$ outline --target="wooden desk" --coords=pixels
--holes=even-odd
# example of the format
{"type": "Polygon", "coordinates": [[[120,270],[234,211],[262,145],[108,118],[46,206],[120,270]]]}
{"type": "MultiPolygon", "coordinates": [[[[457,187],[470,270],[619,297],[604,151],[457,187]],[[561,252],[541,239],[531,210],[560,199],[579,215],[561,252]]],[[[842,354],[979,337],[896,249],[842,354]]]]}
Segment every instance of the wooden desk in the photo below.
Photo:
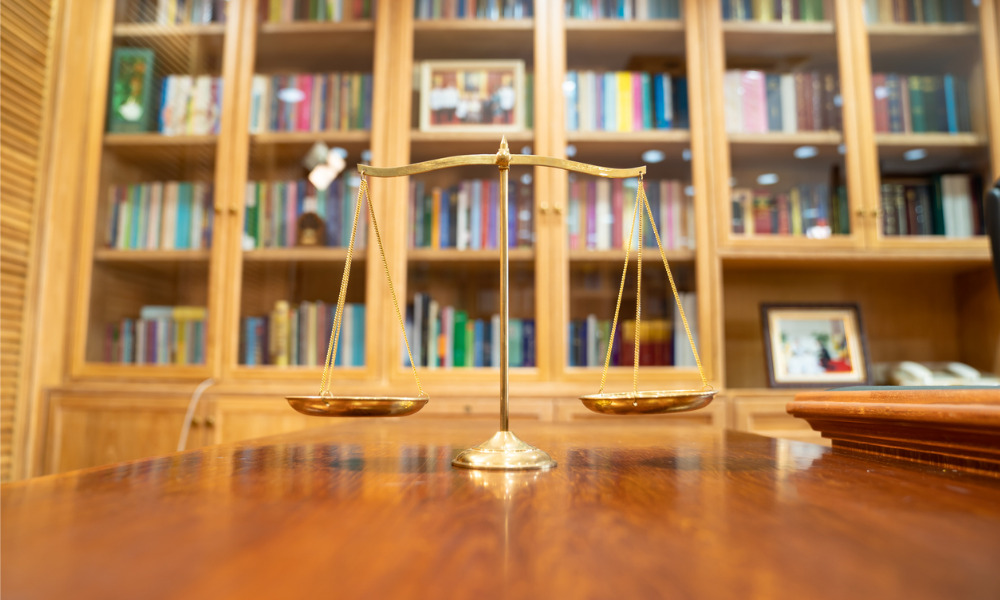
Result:
{"type": "Polygon", "coordinates": [[[252,443],[228,445],[48,477],[2,486],[1,592],[4,599],[82,598],[378,598],[615,598],[837,598],[1000,598],[1000,481],[971,474],[843,454],[821,446],[733,432],[670,428],[634,419],[574,424],[513,424],[517,435],[549,452],[560,465],[550,472],[504,473],[456,470],[448,462],[457,451],[488,438],[495,430],[487,424],[460,420],[357,420],[252,443]]]}

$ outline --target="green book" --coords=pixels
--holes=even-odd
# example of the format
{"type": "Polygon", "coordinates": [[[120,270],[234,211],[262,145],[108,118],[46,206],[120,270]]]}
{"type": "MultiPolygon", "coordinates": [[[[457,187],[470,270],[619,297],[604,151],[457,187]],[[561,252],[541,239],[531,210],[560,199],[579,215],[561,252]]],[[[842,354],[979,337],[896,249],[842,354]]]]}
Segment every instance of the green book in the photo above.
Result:
{"type": "Polygon", "coordinates": [[[107,131],[113,133],[137,133],[150,131],[154,109],[152,104],[153,92],[154,53],[152,49],[123,47],[114,49],[113,53],[108,102],[107,131]]]}
{"type": "Polygon", "coordinates": [[[926,113],[924,101],[924,96],[920,76],[908,76],[906,78],[910,101],[910,108],[912,124],[912,131],[916,133],[927,131],[926,113]]]}
{"type": "Polygon", "coordinates": [[[454,316],[453,351],[453,367],[460,367],[466,366],[466,334],[468,318],[466,312],[462,310],[456,310],[454,316]]]}

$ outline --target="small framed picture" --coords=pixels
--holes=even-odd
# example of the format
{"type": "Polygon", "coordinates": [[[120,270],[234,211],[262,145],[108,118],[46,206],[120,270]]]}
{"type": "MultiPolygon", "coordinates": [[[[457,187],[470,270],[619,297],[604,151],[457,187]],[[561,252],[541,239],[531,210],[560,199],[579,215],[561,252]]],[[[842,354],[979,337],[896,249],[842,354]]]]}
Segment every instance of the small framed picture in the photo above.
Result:
{"type": "Polygon", "coordinates": [[[523,129],[525,108],[524,85],[524,62],[516,60],[429,60],[423,62],[421,71],[420,104],[420,130],[425,131],[518,131],[523,129]]]}
{"type": "Polygon", "coordinates": [[[763,304],[761,308],[765,350],[770,386],[775,387],[833,387],[841,385],[867,384],[869,380],[869,359],[857,304],[800,305],[782,304],[763,304]]]}
{"type": "Polygon", "coordinates": [[[154,110],[152,105],[153,89],[154,51],[144,48],[119,47],[114,49],[112,63],[108,101],[107,130],[112,133],[136,133],[149,131],[152,123],[151,117],[154,110]]]}

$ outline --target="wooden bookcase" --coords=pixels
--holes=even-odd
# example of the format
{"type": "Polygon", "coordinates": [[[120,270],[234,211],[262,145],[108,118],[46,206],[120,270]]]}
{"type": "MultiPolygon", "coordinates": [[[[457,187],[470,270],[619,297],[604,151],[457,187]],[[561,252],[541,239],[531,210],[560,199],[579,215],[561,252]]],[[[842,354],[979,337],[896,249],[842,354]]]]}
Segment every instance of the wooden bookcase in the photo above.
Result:
{"type": "MultiPolygon", "coordinates": [[[[711,415],[691,422],[753,429],[755,406],[766,413],[767,431],[789,431],[772,421],[776,406],[794,390],[767,390],[759,310],[760,302],[856,302],[862,310],[872,361],[959,360],[986,371],[1000,372],[1000,314],[984,237],[884,236],[879,222],[882,169],[889,175],[925,176],[957,170],[991,181],[1000,174],[1000,82],[995,0],[966,4],[966,24],[867,24],[859,2],[826,0],[821,22],[725,22],[720,3],[682,0],[679,20],[591,20],[567,18],[561,2],[537,2],[531,19],[415,20],[411,1],[394,2],[368,19],[340,22],[262,22],[254,0],[230,0],[223,24],[163,26],[116,21],[114,1],[68,0],[64,7],[70,50],[92,56],[93,77],[70,77],[61,98],[85,98],[88,108],[61,118],[86,131],[78,164],[66,169],[79,194],[70,205],[77,216],[54,244],[72,244],[78,262],[62,284],[72,306],[68,322],[43,325],[51,335],[66,337],[69,360],[59,383],[46,389],[39,410],[51,426],[39,432],[34,472],[63,467],[60,450],[81,445],[81,429],[58,424],[68,406],[78,416],[92,408],[95,420],[133,398],[135,411],[162,410],[149,391],[169,389],[171,419],[151,420],[174,432],[179,402],[207,378],[213,381],[198,415],[217,424],[199,439],[208,443],[305,425],[284,413],[284,394],[316,393],[321,367],[247,366],[240,355],[243,317],[266,313],[279,299],[336,301],[346,254],[343,248],[242,249],[247,182],[306,177],[299,162],[316,140],[345,149],[348,177],[359,161],[387,167],[456,154],[496,152],[499,133],[420,132],[415,70],[425,59],[522,59],[533,78],[533,128],[506,135],[512,149],[615,167],[638,166],[646,149],[661,149],[668,159],[649,166],[649,179],[681,179],[694,196],[695,248],[667,253],[681,290],[696,292],[700,355],[708,378],[723,393],[711,415]],[[152,47],[163,57],[158,72],[221,77],[220,128],[213,135],[107,134],[104,125],[112,48],[123,45],[152,47]],[[690,127],[629,133],[567,131],[563,83],[569,70],[628,70],[639,59],[687,76],[690,127]],[[115,251],[104,246],[110,184],[179,179],[213,182],[212,245],[199,251],[115,251]],[[837,172],[848,202],[850,232],[819,240],[791,235],[734,235],[731,188],[763,168],[780,173],[837,172]],[[249,133],[255,73],[361,71],[372,73],[370,130],[249,133]],[[812,69],[835,73],[839,84],[839,129],[790,133],[727,132],[725,87],[726,69],[812,69]],[[974,130],[959,134],[875,134],[872,72],[925,68],[939,74],[959,63],[970,84],[974,130]],[[195,304],[208,308],[202,365],[122,365],[101,360],[108,322],[136,314],[146,304],[195,304]],[[926,148],[928,162],[913,167],[899,158],[910,147],[926,148]],[[809,166],[791,156],[803,144],[818,148],[809,166]]],[[[535,366],[511,369],[512,414],[549,420],[579,418],[566,399],[597,390],[601,367],[569,367],[567,323],[593,312],[614,310],[622,252],[568,250],[567,201],[571,182],[564,171],[512,172],[534,187],[534,244],[511,251],[512,317],[535,319],[535,366]]],[[[485,315],[494,300],[473,293],[499,284],[495,252],[407,248],[409,180],[371,178],[370,190],[387,258],[384,266],[370,222],[366,245],[355,252],[347,300],[366,305],[364,365],[337,369],[334,384],[346,392],[412,394],[415,390],[385,275],[388,270],[402,303],[412,301],[414,290],[436,295],[442,303],[472,303],[485,315]]],[[[499,391],[497,368],[420,369],[421,382],[432,398],[427,414],[490,414],[499,391]]],[[[640,388],[700,386],[697,368],[647,367],[640,370],[640,388]]],[[[674,303],[664,277],[647,285],[647,275],[663,276],[657,255],[645,254],[644,311],[670,310],[674,303]]],[[[492,170],[438,173],[426,182],[447,186],[465,178],[495,178],[492,170]]],[[[628,389],[631,367],[612,367],[609,389],[628,389]]]]}

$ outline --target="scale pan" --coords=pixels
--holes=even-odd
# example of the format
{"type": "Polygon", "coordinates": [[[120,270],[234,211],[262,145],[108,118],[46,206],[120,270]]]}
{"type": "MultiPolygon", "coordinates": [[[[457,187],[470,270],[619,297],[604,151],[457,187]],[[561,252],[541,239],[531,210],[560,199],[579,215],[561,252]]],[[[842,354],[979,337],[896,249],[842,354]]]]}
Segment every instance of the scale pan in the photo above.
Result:
{"type": "Polygon", "coordinates": [[[428,398],[424,397],[362,396],[316,396],[294,396],[286,397],[287,401],[297,412],[310,416],[348,417],[371,416],[406,416],[417,412],[428,402],[428,398]]]}
{"type": "Polygon", "coordinates": [[[633,414],[657,414],[695,410],[708,405],[716,394],[718,390],[666,390],[662,391],[651,391],[604,393],[581,396],[581,400],[588,409],[597,413],[618,415],[633,414]]]}

